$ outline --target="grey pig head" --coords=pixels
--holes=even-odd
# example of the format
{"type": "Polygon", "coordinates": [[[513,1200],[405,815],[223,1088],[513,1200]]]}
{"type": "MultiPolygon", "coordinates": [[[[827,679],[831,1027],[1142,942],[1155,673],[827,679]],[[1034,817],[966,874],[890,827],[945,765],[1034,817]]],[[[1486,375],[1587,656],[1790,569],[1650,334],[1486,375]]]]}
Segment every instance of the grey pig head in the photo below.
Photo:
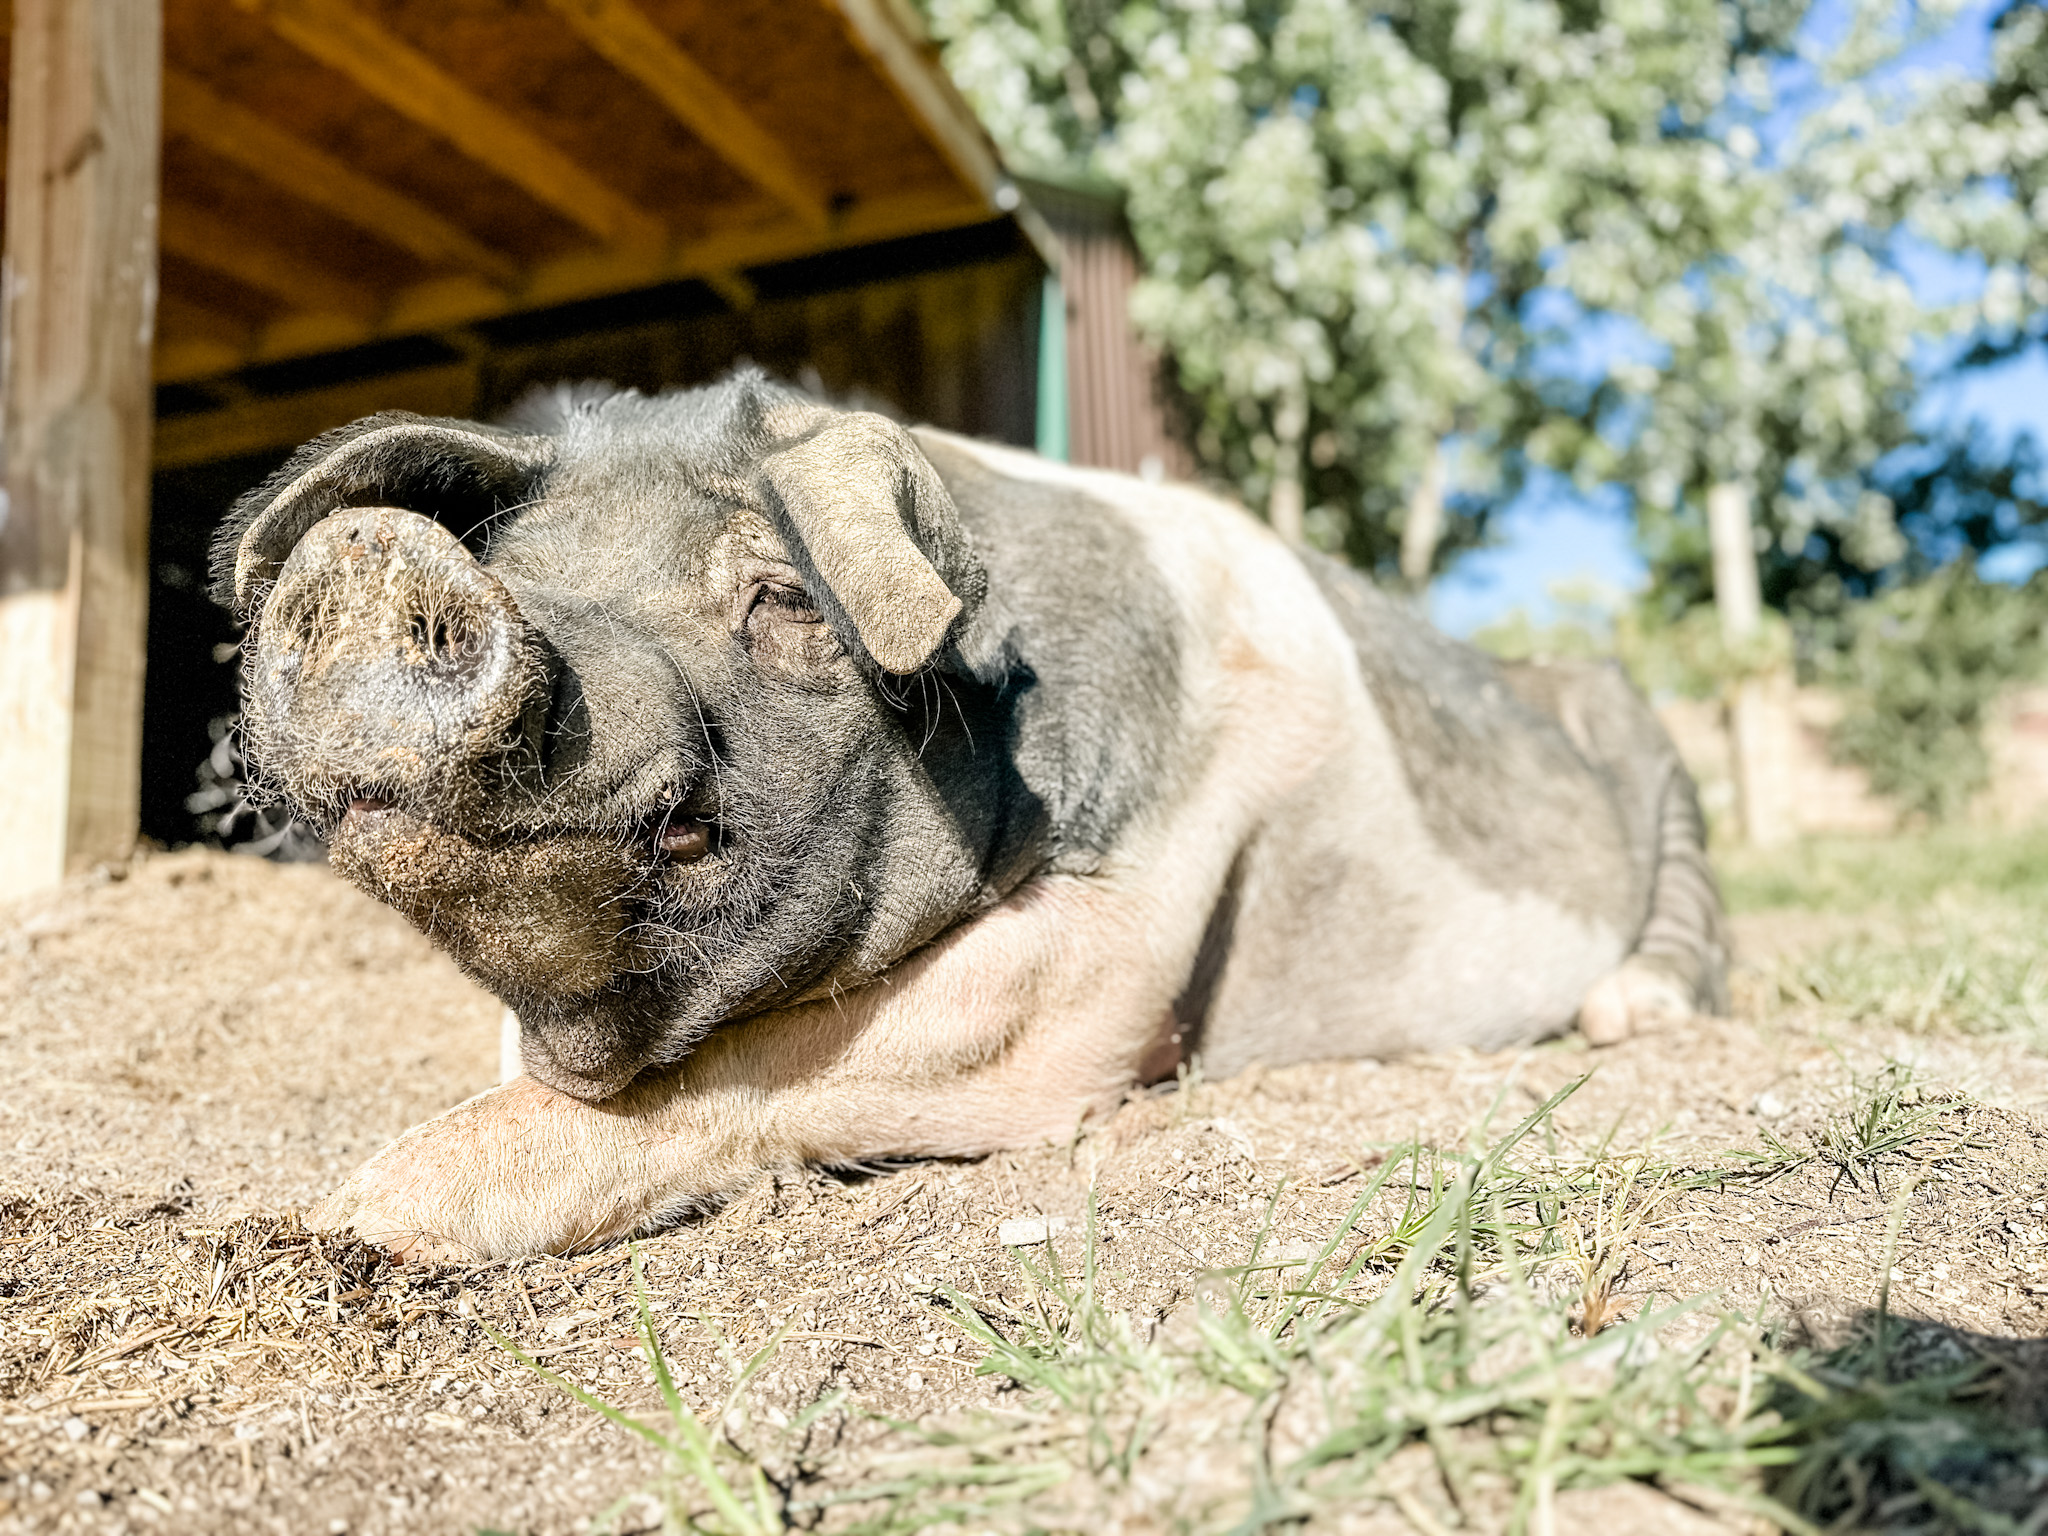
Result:
{"type": "Polygon", "coordinates": [[[909,434],[881,416],[831,410],[750,373],[708,388],[649,398],[625,393],[527,417],[520,430],[384,415],[318,440],[236,507],[216,549],[216,592],[248,622],[244,729],[256,775],[329,836],[336,869],[403,913],[520,1014],[528,1071],[565,1091],[597,1099],[617,1092],[647,1065],[675,1060],[718,1022],[872,975],[951,921],[979,892],[1000,779],[972,740],[1001,741],[997,694],[964,674],[948,644],[980,607],[986,580],[950,495],[909,434]],[[936,666],[954,670],[943,691],[917,680],[936,666]]]}

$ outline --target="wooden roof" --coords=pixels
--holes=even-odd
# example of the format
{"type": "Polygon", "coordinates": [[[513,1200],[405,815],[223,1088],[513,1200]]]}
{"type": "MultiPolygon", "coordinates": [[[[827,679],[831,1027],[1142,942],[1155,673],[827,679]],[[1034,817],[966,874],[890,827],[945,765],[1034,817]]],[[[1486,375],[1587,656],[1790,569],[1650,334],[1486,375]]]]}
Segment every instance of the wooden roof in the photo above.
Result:
{"type": "Polygon", "coordinates": [[[744,305],[746,267],[984,220],[1012,201],[986,137],[939,69],[899,0],[165,0],[164,137],[156,378],[171,383],[695,276],[744,305]]]}

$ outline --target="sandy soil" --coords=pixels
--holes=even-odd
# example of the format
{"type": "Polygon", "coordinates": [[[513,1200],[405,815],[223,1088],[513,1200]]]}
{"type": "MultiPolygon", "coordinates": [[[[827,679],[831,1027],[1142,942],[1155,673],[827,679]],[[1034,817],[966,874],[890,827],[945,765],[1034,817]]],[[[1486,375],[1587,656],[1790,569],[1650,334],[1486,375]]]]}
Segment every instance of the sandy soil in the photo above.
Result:
{"type": "MultiPolygon", "coordinates": [[[[652,1457],[510,1360],[485,1325],[608,1397],[644,1402],[626,1250],[473,1269],[399,1268],[305,1235],[294,1214],[393,1134],[494,1081],[497,1008],[399,920],[316,867],[285,867],[190,850],[0,913],[0,1312],[0,1531],[569,1531],[651,1474],[652,1457]]],[[[1502,1125],[1590,1067],[1598,1070],[1557,1119],[1583,1145],[1661,1140],[1668,1156],[1756,1145],[1766,1125],[1790,1136],[1839,1101],[1851,1076],[1894,1054],[1981,1102],[1944,1117],[1944,1134],[1916,1152],[1925,1179],[1906,1207],[1891,1301],[2026,1359],[2048,1323],[2048,1062],[2002,1042],[1834,1034],[1825,1019],[1771,1013],[1775,1022],[1705,1021],[1595,1054],[1571,1039],[1516,1053],[1303,1067],[1141,1096],[1071,1145],[858,1177],[797,1170],[766,1180],[715,1216],[643,1244],[667,1350],[695,1403],[721,1400],[738,1349],[789,1323],[792,1332],[760,1382],[765,1411],[795,1412],[828,1385],[885,1414],[920,1417],[1002,1402],[1001,1384],[973,1376],[931,1296],[942,1286],[1021,1307],[1025,1281],[996,1228],[1017,1215],[1083,1217],[1093,1189],[1111,1302],[1169,1327],[1212,1266],[1242,1260],[1281,1181],[1274,1242],[1319,1242],[1349,1205],[1372,1146],[1414,1134],[1456,1142],[1495,1104],[1502,1125]]],[[[1718,1289],[1744,1305],[1767,1297],[1821,1339],[1875,1299],[1895,1183],[1881,1190],[1809,1169],[1771,1184],[1680,1196],[1630,1259],[1615,1305],[1718,1289]]],[[[1634,1489],[1579,1511],[1609,1531],[1706,1528],[1634,1489]]],[[[1748,935],[1757,952],[1784,952],[1786,931],[1775,921],[1748,935]]]]}

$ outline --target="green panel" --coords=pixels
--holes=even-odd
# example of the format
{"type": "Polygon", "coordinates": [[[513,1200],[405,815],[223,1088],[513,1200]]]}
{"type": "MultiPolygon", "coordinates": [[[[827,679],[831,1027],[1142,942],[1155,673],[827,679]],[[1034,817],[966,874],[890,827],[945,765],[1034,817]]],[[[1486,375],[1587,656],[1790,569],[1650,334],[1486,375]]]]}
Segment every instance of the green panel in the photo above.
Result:
{"type": "Polygon", "coordinates": [[[1058,277],[1048,272],[1043,282],[1037,380],[1037,452],[1048,458],[1065,462],[1069,456],[1069,433],[1066,343],[1066,308],[1062,286],[1058,277]]]}

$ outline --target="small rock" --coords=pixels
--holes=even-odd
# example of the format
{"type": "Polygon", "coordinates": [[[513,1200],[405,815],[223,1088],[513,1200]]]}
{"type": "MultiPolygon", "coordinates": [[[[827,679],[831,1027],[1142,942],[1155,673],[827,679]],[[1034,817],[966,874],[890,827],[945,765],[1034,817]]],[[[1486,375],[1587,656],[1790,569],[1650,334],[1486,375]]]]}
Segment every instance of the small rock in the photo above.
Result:
{"type": "Polygon", "coordinates": [[[236,1426],[234,1432],[234,1439],[242,1441],[253,1441],[260,1438],[262,1431],[255,1423],[243,1423],[236,1426]]]}
{"type": "Polygon", "coordinates": [[[88,1489],[80,1491],[75,1497],[75,1502],[83,1507],[98,1508],[105,1502],[105,1497],[100,1491],[88,1489]]]}
{"type": "Polygon", "coordinates": [[[1767,1091],[1759,1094],[1753,1102],[1752,1109],[1757,1116],[1764,1119],[1777,1119],[1782,1118],[1789,1113],[1789,1106],[1781,1099],[1773,1093],[1767,1091]]]}
{"type": "Polygon", "coordinates": [[[999,1243],[1005,1246],[1026,1246],[1046,1242],[1054,1234],[1066,1230],[1070,1222],[1064,1217],[1020,1217],[1007,1219],[1000,1223],[997,1235],[999,1243]]]}
{"type": "Polygon", "coordinates": [[[906,1377],[906,1384],[910,1390],[916,1391],[923,1389],[924,1381],[921,1374],[913,1372],[906,1377]]]}
{"type": "Polygon", "coordinates": [[[74,1442],[82,1441],[90,1432],[90,1426],[81,1418],[74,1416],[64,1420],[62,1427],[68,1439],[74,1442]]]}
{"type": "Polygon", "coordinates": [[[1743,1257],[1744,1266],[1755,1267],[1761,1263],[1761,1248],[1754,1246],[1744,1248],[1743,1257]]]}

